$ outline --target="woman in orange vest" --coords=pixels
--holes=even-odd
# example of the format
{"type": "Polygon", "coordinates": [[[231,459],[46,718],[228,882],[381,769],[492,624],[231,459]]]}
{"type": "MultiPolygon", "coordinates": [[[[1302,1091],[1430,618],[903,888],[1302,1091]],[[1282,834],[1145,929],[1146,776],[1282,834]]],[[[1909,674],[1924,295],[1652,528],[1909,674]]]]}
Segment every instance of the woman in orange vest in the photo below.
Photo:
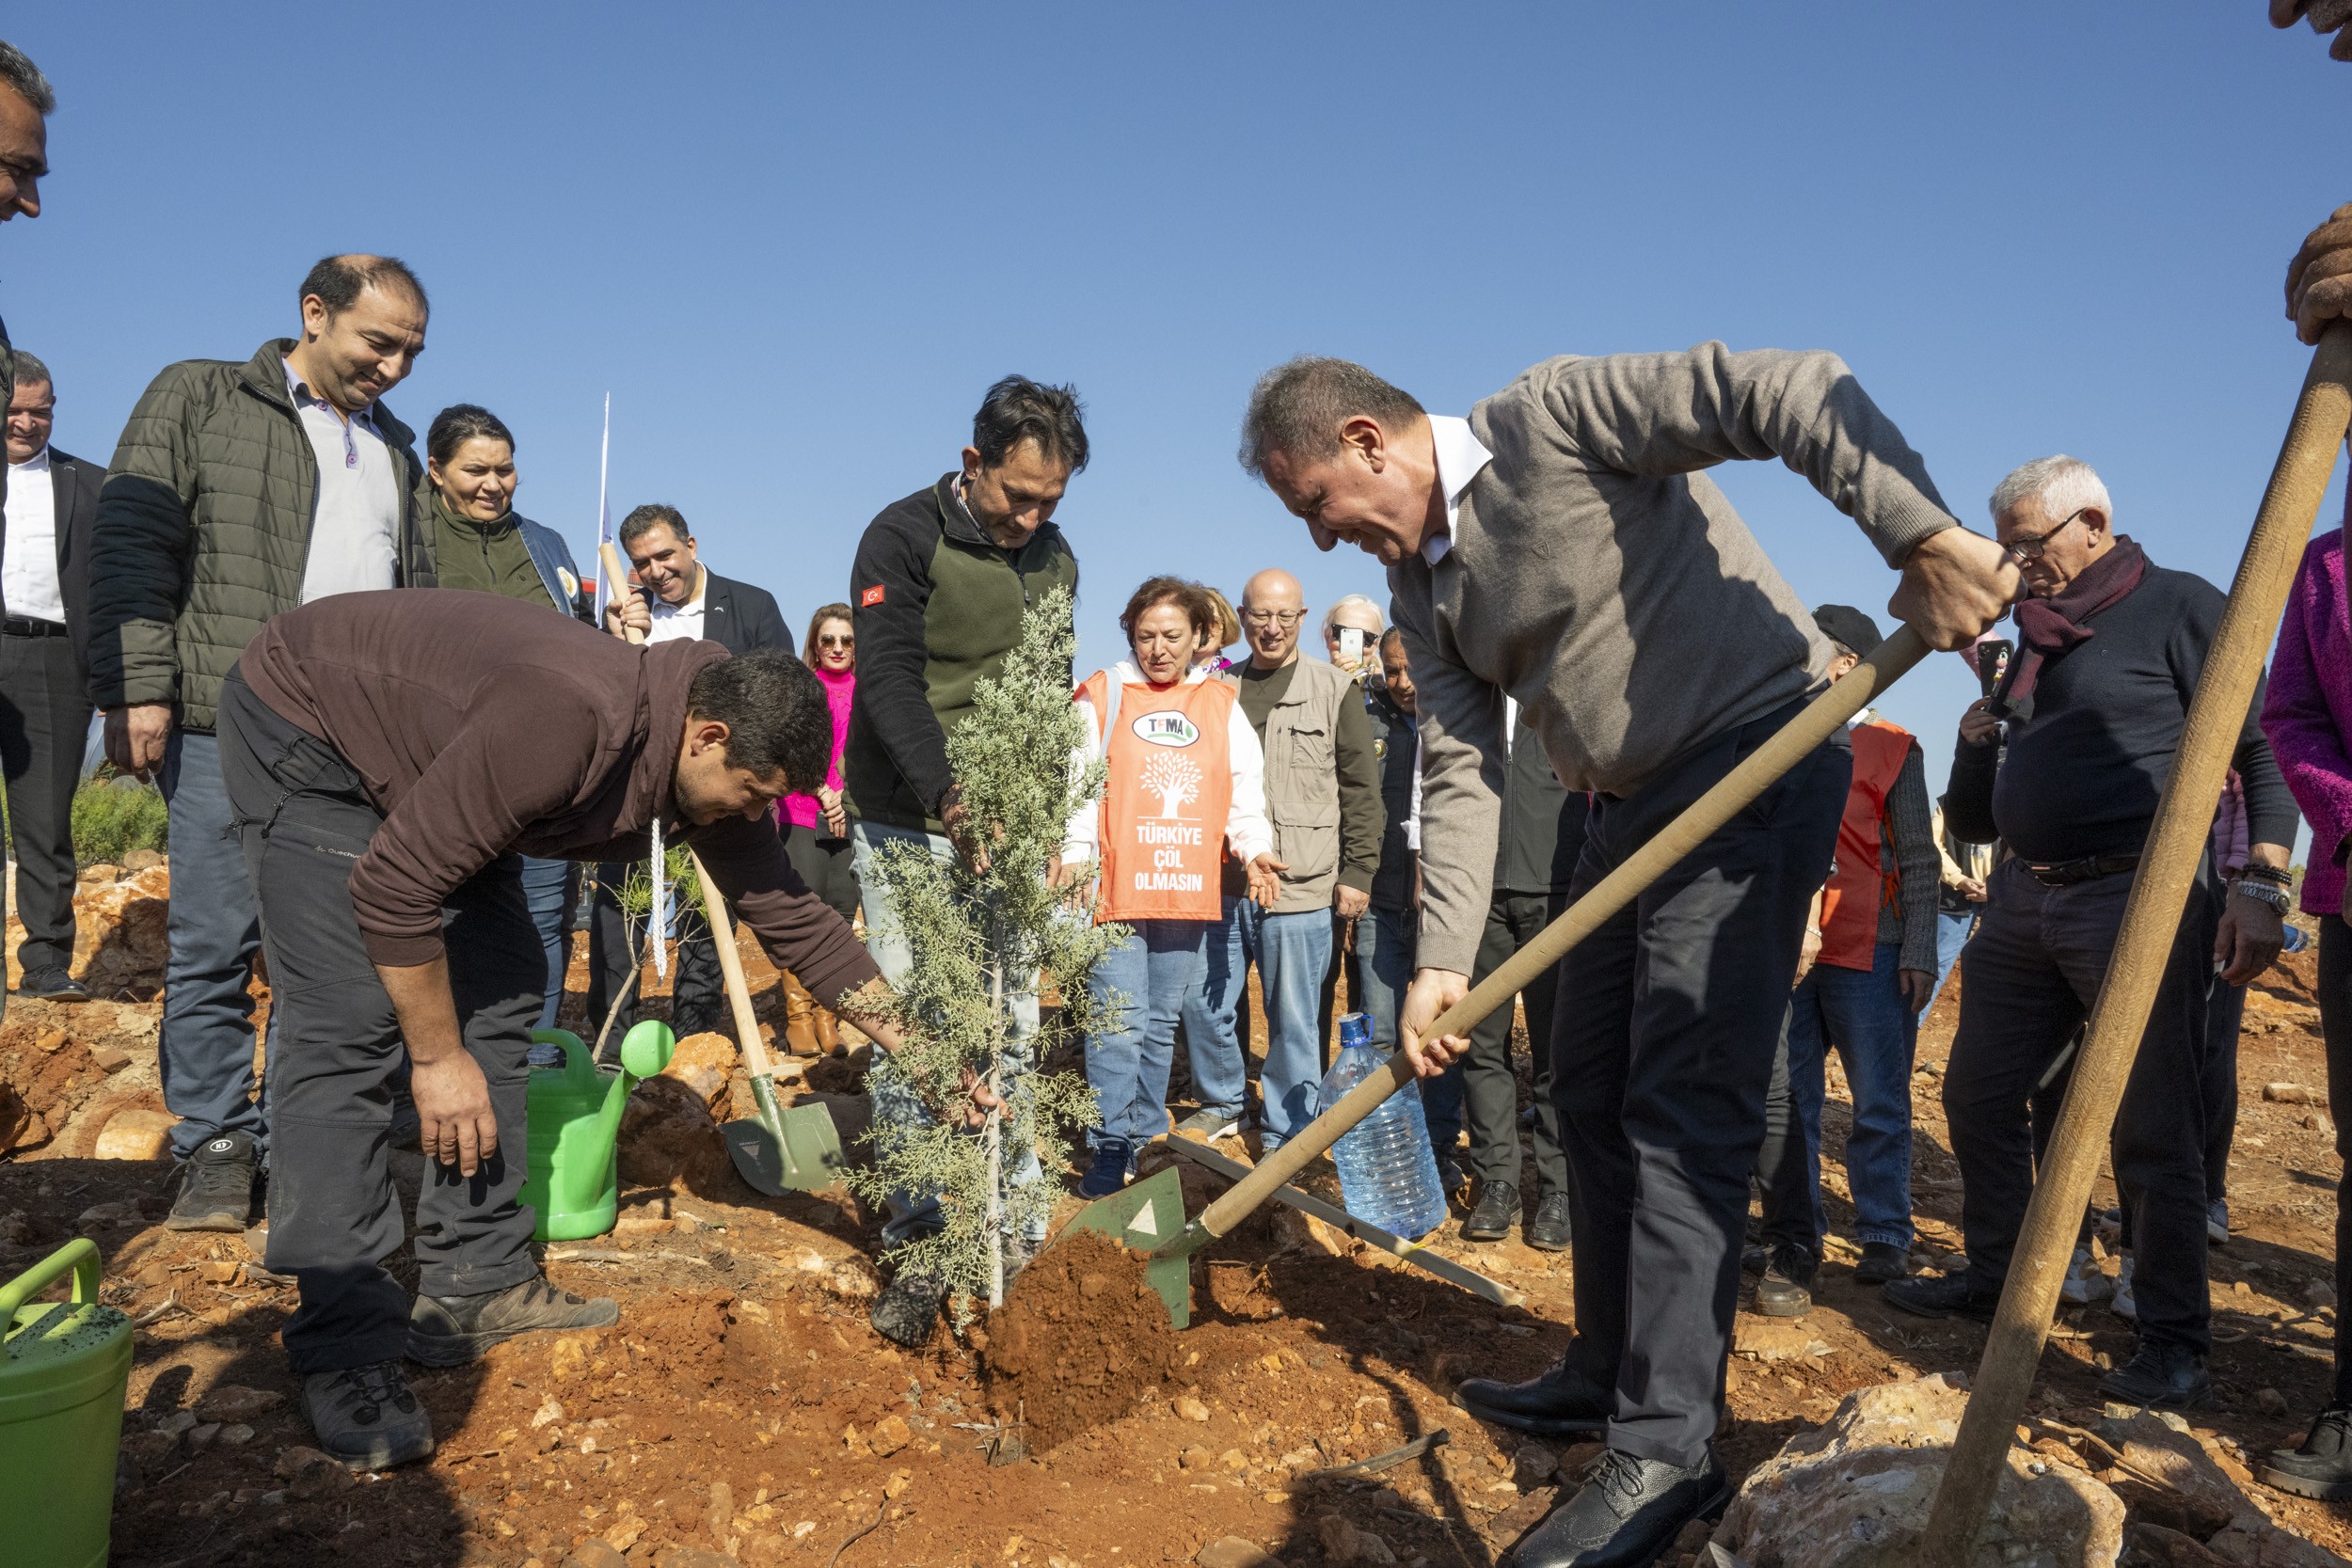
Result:
{"type": "Polygon", "coordinates": [[[1086,722],[1072,766],[1080,773],[1103,757],[1108,766],[1104,794],[1073,816],[1052,880],[1065,886],[1090,873],[1096,879],[1095,919],[1130,926],[1130,937],[1098,962],[1089,984],[1105,1023],[1088,1038],[1087,1066],[1100,1117],[1088,1135],[1095,1156],[1079,1192],[1091,1199],[1116,1192],[1131,1178],[1139,1146],[1168,1130],[1165,1102],[1182,1000],[1204,974],[1206,930],[1221,918],[1220,876],[1225,850],[1246,863],[1251,896],[1264,908],[1279,895],[1279,872],[1263,799],[1262,746],[1229,684],[1192,665],[1216,634],[1217,616],[1205,588],[1174,577],[1154,577],[1136,590],[1120,619],[1134,656],[1083,682],[1074,697],[1086,722]]]}

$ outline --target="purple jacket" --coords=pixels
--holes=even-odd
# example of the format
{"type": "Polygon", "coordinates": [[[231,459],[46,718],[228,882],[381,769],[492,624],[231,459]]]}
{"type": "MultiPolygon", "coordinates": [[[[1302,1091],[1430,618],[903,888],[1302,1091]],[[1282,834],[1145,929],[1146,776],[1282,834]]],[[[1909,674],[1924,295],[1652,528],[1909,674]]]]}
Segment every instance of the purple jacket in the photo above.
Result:
{"type": "Polygon", "coordinates": [[[2286,781],[2312,832],[2312,847],[2300,895],[2303,911],[2315,914],[2342,912],[2346,873],[2341,858],[2344,840],[2352,829],[2352,610],[2347,608],[2344,556],[2345,531],[2342,528],[2314,539],[2304,554],[2287,606],[2261,721],[2286,781]]]}

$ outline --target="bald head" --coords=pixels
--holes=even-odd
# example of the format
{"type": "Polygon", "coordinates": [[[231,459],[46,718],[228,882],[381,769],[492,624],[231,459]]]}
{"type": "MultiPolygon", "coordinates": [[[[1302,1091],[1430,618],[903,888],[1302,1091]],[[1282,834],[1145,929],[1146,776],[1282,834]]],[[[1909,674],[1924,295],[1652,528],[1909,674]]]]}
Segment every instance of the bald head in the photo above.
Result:
{"type": "Polygon", "coordinates": [[[1252,576],[1245,586],[1239,611],[1245,635],[1252,653],[1251,664],[1262,670],[1277,669],[1295,661],[1299,655],[1298,635],[1304,612],[1303,590],[1295,578],[1286,571],[1270,567],[1252,576]]]}
{"type": "Polygon", "coordinates": [[[301,383],[347,415],[360,413],[408,374],[424,345],[429,306],[421,285],[407,266],[395,258],[356,253],[326,257],[311,268],[299,292],[303,337],[286,357],[301,383]]]}

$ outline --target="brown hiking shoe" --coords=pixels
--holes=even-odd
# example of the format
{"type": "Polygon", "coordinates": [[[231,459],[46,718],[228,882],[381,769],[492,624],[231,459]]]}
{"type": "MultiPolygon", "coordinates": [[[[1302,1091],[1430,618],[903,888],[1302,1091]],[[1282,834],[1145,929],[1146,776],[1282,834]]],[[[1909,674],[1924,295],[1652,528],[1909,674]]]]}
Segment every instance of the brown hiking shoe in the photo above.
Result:
{"type": "Polygon", "coordinates": [[[610,1298],[582,1298],[553,1287],[543,1275],[501,1291],[469,1295],[439,1297],[419,1295],[413,1307],[405,1349],[409,1357],[426,1366],[451,1367],[475,1360],[495,1344],[527,1332],[611,1326],[619,1321],[618,1305],[610,1298]]]}

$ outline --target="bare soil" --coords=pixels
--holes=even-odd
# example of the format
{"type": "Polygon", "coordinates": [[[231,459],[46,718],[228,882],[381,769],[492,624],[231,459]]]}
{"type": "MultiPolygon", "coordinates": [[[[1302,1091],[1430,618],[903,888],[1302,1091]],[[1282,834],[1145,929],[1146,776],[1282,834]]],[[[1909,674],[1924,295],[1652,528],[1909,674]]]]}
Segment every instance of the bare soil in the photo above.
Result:
{"type": "MultiPolygon", "coordinates": [[[[1140,1274],[1106,1243],[1074,1238],[1032,1265],[978,1348],[944,1329],[918,1354],[893,1347],[867,1327],[880,1222],[839,1191],[764,1200],[696,1153],[700,1133],[631,1160],[615,1234],[546,1248],[547,1272],[565,1288],[621,1300],[619,1327],[513,1341],[469,1368],[415,1373],[440,1439],[431,1462],[304,1496],[275,1472],[280,1450],[309,1441],[276,1338],[295,1299],[238,1237],[163,1231],[171,1179],[167,1163],[93,1157],[108,1119],[155,1100],[152,981],[129,981],[123,998],[62,1008],[12,999],[0,1036],[0,1103],[25,1107],[0,1171],[0,1278],[83,1233],[106,1253],[105,1297],[139,1323],[116,1509],[115,1561],[138,1568],[294,1562],[331,1552],[340,1568],[604,1563],[603,1541],[634,1568],[1105,1565],[1188,1561],[1210,1541],[1239,1535],[1295,1566],[1328,1562],[1320,1520],[1334,1513],[1382,1539],[1400,1563],[1487,1568],[1548,1509],[1584,1452],[1558,1453],[1475,1421],[1449,1402],[1464,1375],[1529,1375],[1561,1353],[1571,1323],[1568,1260],[1519,1243],[1465,1244],[1451,1223],[1431,1246],[1525,1293],[1525,1307],[1502,1308],[1312,1227],[1261,1212],[1196,1264],[1194,1328],[1144,1330],[1140,1274]],[[1353,1481],[1309,1473],[1384,1452],[1442,1428],[1452,1440],[1424,1458],[1353,1481]],[[1008,1394],[1029,1431],[1028,1459],[992,1466],[1008,1394]],[[242,1424],[210,1419],[232,1385],[264,1396],[242,1424]]],[[[2213,1252],[2217,1402],[2193,1425],[2249,1462],[2295,1440],[2329,1388],[2335,1150],[2326,1107],[2265,1100],[2265,1084],[2326,1085],[2308,956],[2296,956],[2260,981],[2247,1009],[2230,1244],[2213,1252]]],[[[1906,1318],[1851,1280],[1851,1252],[1832,1251],[1811,1315],[1790,1325],[1741,1314],[1721,1451],[1740,1471],[1827,1417],[1845,1391],[1891,1379],[1974,1370],[1984,1330],[1906,1318]]],[[[1948,992],[1927,1022],[1915,1085],[1921,1254],[1956,1253],[1959,1190],[1936,1092],[1958,1006],[1948,992]]],[[[2043,1364],[2036,1413],[2069,1422],[2096,1415],[2099,1367],[2129,1353],[2129,1325],[2099,1306],[2066,1310],[2043,1364]]],[[[2261,1493],[2278,1521],[2339,1553],[2352,1544],[2346,1510],[2261,1493]]],[[[1826,1135],[1833,1229],[1851,1223],[1836,1164],[1848,1111],[1834,1066],[1826,1135]]],[[[853,1059],[807,1076],[846,1117],[862,1103],[853,1059]]],[[[671,1087],[650,1123],[692,1128],[703,1102],[671,1087]]],[[[747,950],[765,1020],[781,1022],[771,973],[747,950]]],[[[1216,1187],[1188,1173],[1191,1207],[1216,1187]]],[[[1327,1163],[1309,1183],[1336,1193],[1327,1163]]]]}

